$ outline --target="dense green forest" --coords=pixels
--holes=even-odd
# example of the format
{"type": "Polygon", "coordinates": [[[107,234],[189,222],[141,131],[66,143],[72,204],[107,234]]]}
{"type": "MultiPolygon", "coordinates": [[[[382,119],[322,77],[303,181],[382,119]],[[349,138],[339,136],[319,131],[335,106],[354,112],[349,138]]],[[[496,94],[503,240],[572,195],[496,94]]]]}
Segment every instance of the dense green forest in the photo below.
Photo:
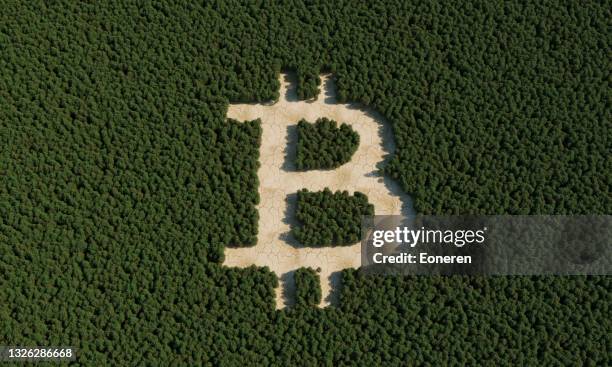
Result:
{"type": "Polygon", "coordinates": [[[297,306],[309,306],[318,305],[321,301],[322,294],[319,275],[315,269],[302,267],[296,270],[294,274],[296,291],[295,301],[297,306]]]}
{"type": "Polygon", "coordinates": [[[321,169],[331,169],[336,168],[349,161],[359,146],[359,136],[347,123],[342,123],[339,127],[336,121],[325,118],[320,118],[314,123],[310,123],[305,120],[299,121],[297,127],[298,137],[297,141],[296,166],[298,170],[321,169]]]}
{"type": "Polygon", "coordinates": [[[228,101],[266,101],[278,99],[278,73],[284,68],[298,71],[300,98],[315,97],[321,71],[333,71],[340,99],[366,103],[383,114],[393,126],[397,149],[385,172],[399,181],[420,213],[612,213],[610,145],[610,3],[605,1],[367,1],[225,1],[122,2],[7,0],[0,5],[0,327],[0,345],[72,345],[79,348],[78,358],[81,365],[345,365],[466,364],[519,365],[607,365],[612,342],[609,309],[612,285],[609,277],[462,277],[366,278],[345,270],[340,306],[323,309],[308,306],[275,312],[273,287],[278,280],[267,268],[229,269],[220,265],[225,245],[250,245],[256,237],[257,159],[260,131],[258,122],[239,124],[224,119],[228,101]]]}
{"type": "Polygon", "coordinates": [[[339,191],[333,192],[326,187],[323,191],[311,192],[306,189],[298,190],[297,197],[296,212],[295,216],[299,223],[291,229],[293,236],[302,244],[308,246],[332,246],[351,245],[359,242],[361,234],[361,225],[362,217],[374,215],[374,206],[369,203],[366,195],[360,192],[355,192],[351,196],[348,191],[339,191]]]}

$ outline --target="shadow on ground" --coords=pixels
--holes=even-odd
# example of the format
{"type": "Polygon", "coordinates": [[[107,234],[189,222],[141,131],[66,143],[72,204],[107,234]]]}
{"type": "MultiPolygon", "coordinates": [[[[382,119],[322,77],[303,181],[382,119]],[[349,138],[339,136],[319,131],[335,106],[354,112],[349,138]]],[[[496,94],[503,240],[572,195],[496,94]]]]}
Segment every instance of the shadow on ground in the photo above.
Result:
{"type": "Polygon", "coordinates": [[[283,302],[286,307],[294,306],[296,301],[296,291],[295,274],[295,270],[285,273],[280,276],[280,283],[282,290],[281,290],[283,302]]]}
{"type": "MultiPolygon", "coordinates": [[[[292,229],[300,224],[296,217],[297,205],[297,193],[292,193],[286,196],[286,203],[283,221],[286,224],[292,229]]],[[[299,242],[297,240],[290,231],[285,232],[280,235],[280,239],[286,243],[290,246],[296,248],[302,248],[307,247],[299,242]]]]}
{"type": "MultiPolygon", "coordinates": [[[[325,299],[326,302],[333,306],[339,305],[342,285],[342,271],[332,272],[327,281],[329,282],[331,290],[329,294],[325,299]]],[[[321,281],[325,281],[323,278],[321,281]]]]}
{"type": "Polygon", "coordinates": [[[285,100],[289,102],[298,102],[299,100],[297,90],[298,79],[296,74],[292,72],[284,73],[284,82],[286,83],[287,87],[285,94],[285,100]]]}

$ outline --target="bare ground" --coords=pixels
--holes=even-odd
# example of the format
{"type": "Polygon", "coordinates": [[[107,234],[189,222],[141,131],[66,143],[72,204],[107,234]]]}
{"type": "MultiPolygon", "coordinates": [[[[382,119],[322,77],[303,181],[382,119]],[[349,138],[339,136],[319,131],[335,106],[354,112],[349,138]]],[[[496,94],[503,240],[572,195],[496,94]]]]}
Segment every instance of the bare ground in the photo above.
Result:
{"type": "Polygon", "coordinates": [[[298,101],[295,92],[295,76],[291,74],[281,74],[280,100],[273,104],[231,104],[226,117],[242,121],[260,118],[262,122],[262,143],[260,148],[259,191],[260,196],[259,213],[259,233],[256,247],[225,248],[225,266],[245,267],[250,265],[267,266],[279,276],[281,286],[276,290],[277,308],[288,306],[294,302],[295,286],[292,273],[299,267],[320,268],[322,296],[321,307],[337,303],[340,283],[340,270],[347,268],[356,268],[360,266],[360,245],[315,248],[305,247],[298,243],[290,233],[291,225],[296,224],[295,213],[296,191],[305,188],[313,192],[329,187],[332,191],[341,190],[364,192],[374,206],[376,215],[404,215],[413,214],[412,203],[408,195],[404,194],[397,183],[388,178],[382,178],[377,169],[395,148],[390,124],[374,111],[355,104],[337,104],[335,84],[329,75],[322,75],[323,95],[312,101],[298,101]],[[298,121],[303,118],[312,123],[321,116],[351,125],[360,136],[360,144],[351,161],[334,170],[321,170],[297,172],[294,164],[297,134],[296,126],[298,121]]]}

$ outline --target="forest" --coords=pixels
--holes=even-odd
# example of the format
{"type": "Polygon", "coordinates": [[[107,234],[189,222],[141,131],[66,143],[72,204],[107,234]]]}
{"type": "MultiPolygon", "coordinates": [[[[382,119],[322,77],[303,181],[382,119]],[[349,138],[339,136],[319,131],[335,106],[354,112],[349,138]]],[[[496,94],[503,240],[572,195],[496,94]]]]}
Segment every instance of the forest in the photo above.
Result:
{"type": "Polygon", "coordinates": [[[367,277],[354,270],[344,270],[339,307],[300,307],[276,312],[273,288],[279,279],[266,268],[231,269],[221,266],[225,246],[253,244],[257,235],[257,160],[261,129],[258,121],[238,123],[224,119],[229,102],[270,102],[279,98],[279,72],[285,69],[297,71],[299,98],[313,98],[319,88],[319,72],[332,72],[342,101],[366,104],[380,112],[392,124],[397,149],[384,171],[412,196],[416,211],[423,214],[612,214],[610,150],[610,7],[608,2],[464,0],[452,1],[233,1],[120,2],[5,0],[0,13],[0,320],[0,345],[71,345],[78,348],[78,364],[87,366],[182,365],[244,366],[249,365],[453,365],[487,363],[493,365],[608,365],[611,341],[611,277],[367,277]]]}
{"type": "Polygon", "coordinates": [[[297,306],[317,306],[321,301],[322,294],[321,292],[320,277],[316,270],[309,267],[303,267],[296,270],[294,274],[295,280],[296,294],[295,298],[297,306]]]}
{"type": "Polygon", "coordinates": [[[359,136],[347,123],[342,123],[339,127],[336,121],[325,118],[320,118],[314,123],[310,123],[305,120],[298,121],[297,130],[298,136],[297,141],[296,166],[298,170],[325,169],[331,169],[336,168],[349,161],[359,146],[359,136]]]}
{"type": "Polygon", "coordinates": [[[291,229],[293,236],[303,245],[316,247],[321,246],[333,246],[352,245],[360,241],[361,235],[361,226],[362,216],[374,216],[374,206],[369,203],[366,195],[357,191],[350,195],[348,191],[339,191],[333,192],[326,187],[323,191],[313,192],[303,189],[297,192],[296,217],[299,223],[291,229]]]}

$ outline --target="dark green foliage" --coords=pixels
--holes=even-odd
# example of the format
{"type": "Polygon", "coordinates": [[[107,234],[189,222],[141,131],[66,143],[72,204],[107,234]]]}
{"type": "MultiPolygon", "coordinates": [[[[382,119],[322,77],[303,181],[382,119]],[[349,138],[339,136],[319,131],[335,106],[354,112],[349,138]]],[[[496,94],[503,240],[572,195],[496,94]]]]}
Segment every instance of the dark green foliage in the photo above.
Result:
{"type": "Polygon", "coordinates": [[[79,365],[175,365],[452,365],[490,363],[494,365],[609,365],[611,284],[609,277],[441,278],[362,278],[346,271],[340,307],[321,310],[309,306],[281,312],[272,311],[274,276],[264,269],[227,269],[219,266],[224,245],[252,243],[256,235],[256,162],[259,131],[258,123],[236,124],[224,120],[228,101],[265,101],[278,99],[278,73],[283,67],[298,71],[298,96],[315,97],[320,69],[335,73],[340,99],[365,102],[386,116],[394,126],[397,152],[386,172],[398,179],[421,213],[612,213],[610,154],[610,25],[609,2],[511,1],[455,1],[279,2],[193,1],[153,2],[21,1],[5,0],[0,15],[0,345],[73,345],[79,348],[79,365]]]}
{"type": "Polygon", "coordinates": [[[320,278],[318,273],[314,269],[302,267],[296,270],[294,276],[295,276],[296,296],[296,305],[301,306],[305,306],[318,305],[321,301],[321,293],[320,278]]]}
{"type": "Polygon", "coordinates": [[[298,81],[297,93],[299,99],[304,100],[318,98],[320,91],[319,84],[320,86],[321,81],[318,70],[313,68],[308,68],[300,67],[297,72],[299,76],[298,81]]]}
{"type": "Polygon", "coordinates": [[[343,123],[338,127],[337,122],[326,118],[320,118],[313,125],[302,119],[297,126],[298,135],[296,161],[296,166],[298,170],[320,169],[332,169],[340,166],[349,161],[359,146],[359,135],[348,125],[343,123]]]}
{"type": "Polygon", "coordinates": [[[374,207],[369,203],[366,195],[359,192],[350,195],[348,191],[338,191],[334,193],[326,187],[323,191],[315,192],[310,192],[306,189],[298,190],[297,197],[296,217],[300,224],[292,229],[292,233],[301,244],[308,246],[325,246],[352,245],[359,241],[361,234],[361,224],[362,216],[374,215],[374,207]]]}
{"type": "Polygon", "coordinates": [[[609,333],[612,326],[609,316],[611,277],[565,277],[561,283],[558,277],[504,277],[430,276],[395,277],[389,276],[362,276],[355,270],[344,270],[342,276],[342,288],[339,308],[294,308],[277,317],[278,332],[276,361],[282,365],[358,365],[362,366],[451,365],[463,366],[489,364],[497,366],[586,365],[596,366],[608,364],[609,354],[606,350],[611,338],[609,333]]]}

